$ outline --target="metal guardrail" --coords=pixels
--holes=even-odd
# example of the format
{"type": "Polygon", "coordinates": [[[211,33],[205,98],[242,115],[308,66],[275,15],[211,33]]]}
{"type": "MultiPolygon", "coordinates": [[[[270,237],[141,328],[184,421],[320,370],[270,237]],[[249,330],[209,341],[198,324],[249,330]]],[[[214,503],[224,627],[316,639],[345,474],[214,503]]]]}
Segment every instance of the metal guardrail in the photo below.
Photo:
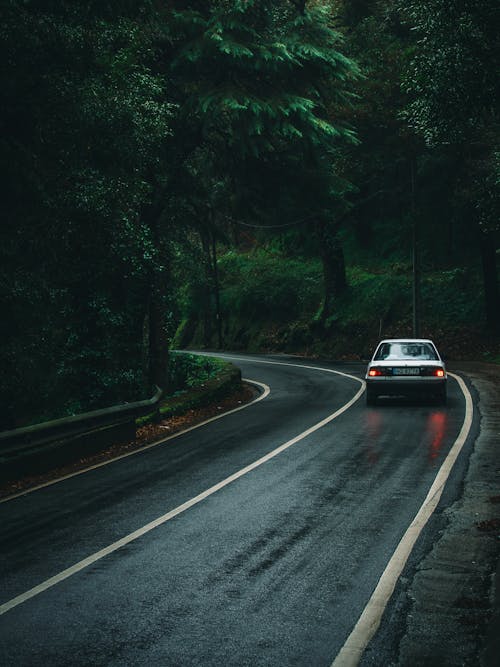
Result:
{"type": "MultiPolygon", "coordinates": [[[[136,419],[152,413],[160,416],[160,401],[164,393],[158,387],[155,395],[147,400],[121,405],[12,430],[0,432],[0,481],[14,480],[29,475],[36,475],[103,451],[114,444],[127,443],[134,440],[136,436],[136,419]]],[[[215,379],[208,381],[202,386],[192,389],[190,397],[182,396],[177,403],[170,401],[169,413],[174,414],[192,407],[199,407],[205,404],[207,397],[214,400],[226,392],[231,385],[241,382],[241,370],[227,363],[228,370],[215,379]]]]}
{"type": "Polygon", "coordinates": [[[11,472],[27,472],[40,471],[53,464],[55,459],[59,462],[94,452],[118,440],[130,440],[135,438],[135,419],[155,411],[163,394],[159,387],[151,399],[111,407],[8,431],[0,432],[0,477],[8,477],[11,472]]]}

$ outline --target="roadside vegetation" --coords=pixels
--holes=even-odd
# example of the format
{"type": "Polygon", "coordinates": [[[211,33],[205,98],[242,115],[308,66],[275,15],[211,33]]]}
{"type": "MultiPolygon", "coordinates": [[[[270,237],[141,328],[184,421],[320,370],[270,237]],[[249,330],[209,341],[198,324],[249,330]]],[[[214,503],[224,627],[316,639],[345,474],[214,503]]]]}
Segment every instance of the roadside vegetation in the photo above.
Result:
{"type": "Polygon", "coordinates": [[[169,366],[170,378],[170,393],[161,400],[158,411],[140,418],[136,422],[138,427],[155,422],[202,408],[228,396],[241,388],[241,372],[230,363],[217,358],[186,353],[172,353],[169,366]]]}
{"type": "MultiPolygon", "coordinates": [[[[347,288],[337,300],[335,313],[321,323],[321,266],[318,260],[310,257],[290,258],[277,251],[259,248],[243,253],[228,252],[219,259],[222,332],[225,348],[234,350],[290,352],[309,355],[322,355],[337,359],[367,359],[380,337],[412,336],[412,272],[410,263],[392,262],[370,267],[351,265],[346,270],[347,288]]],[[[427,270],[421,280],[421,335],[433,338],[448,358],[492,361],[498,345],[497,337],[488,333],[485,327],[481,279],[478,267],[427,270]]],[[[173,345],[200,348],[204,346],[204,325],[192,300],[181,301],[183,316],[173,345]]],[[[217,342],[215,334],[209,346],[216,347],[217,342]]]]}
{"type": "Polygon", "coordinates": [[[151,0],[73,3],[69,0],[4,0],[0,12],[0,55],[3,61],[0,148],[4,223],[0,228],[0,430],[148,397],[156,384],[174,395],[176,366],[171,347],[285,350],[352,358],[365,355],[379,335],[411,333],[411,259],[416,250],[421,277],[421,335],[432,335],[452,356],[498,356],[500,309],[498,285],[500,176],[497,3],[452,0],[172,0],[160,3],[151,0]]]}

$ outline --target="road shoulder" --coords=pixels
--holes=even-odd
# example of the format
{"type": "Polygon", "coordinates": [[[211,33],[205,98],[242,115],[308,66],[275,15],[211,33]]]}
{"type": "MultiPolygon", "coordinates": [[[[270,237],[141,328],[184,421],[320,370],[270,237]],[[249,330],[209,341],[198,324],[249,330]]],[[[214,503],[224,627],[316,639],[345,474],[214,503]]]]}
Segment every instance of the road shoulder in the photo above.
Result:
{"type": "Polygon", "coordinates": [[[406,592],[409,606],[405,632],[399,644],[398,665],[452,665],[479,664],[488,667],[498,664],[500,619],[498,565],[500,557],[500,501],[498,436],[500,429],[500,368],[490,365],[473,363],[460,365],[479,395],[480,429],[470,460],[461,497],[445,511],[447,525],[431,551],[419,564],[415,575],[406,592]]]}

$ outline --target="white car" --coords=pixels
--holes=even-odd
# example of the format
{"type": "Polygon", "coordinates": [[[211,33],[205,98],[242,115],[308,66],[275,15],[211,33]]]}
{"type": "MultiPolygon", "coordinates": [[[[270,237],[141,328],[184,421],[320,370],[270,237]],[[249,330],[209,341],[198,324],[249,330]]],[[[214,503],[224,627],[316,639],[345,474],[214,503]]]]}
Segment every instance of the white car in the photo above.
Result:
{"type": "Polygon", "coordinates": [[[445,365],[432,341],[425,339],[387,339],[380,342],[368,366],[365,378],[366,382],[366,401],[368,405],[374,405],[379,396],[413,396],[417,395],[434,398],[441,403],[446,403],[447,389],[447,375],[445,365]]]}

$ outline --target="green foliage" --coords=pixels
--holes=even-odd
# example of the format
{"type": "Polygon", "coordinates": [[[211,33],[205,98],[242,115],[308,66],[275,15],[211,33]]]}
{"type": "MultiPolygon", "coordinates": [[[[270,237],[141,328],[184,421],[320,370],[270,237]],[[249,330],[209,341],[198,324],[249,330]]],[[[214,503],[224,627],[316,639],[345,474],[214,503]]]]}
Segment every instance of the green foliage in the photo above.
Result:
{"type": "MultiPolygon", "coordinates": [[[[0,160],[5,224],[0,227],[0,345],[2,425],[6,428],[150,395],[151,384],[167,382],[167,340],[180,319],[184,322],[178,341],[214,342],[218,266],[221,282],[220,302],[227,344],[288,346],[312,344],[317,328],[349,336],[365,316],[371,330],[399,314],[406,319],[411,224],[417,222],[423,263],[425,307],[448,322],[479,320],[474,244],[486,255],[491,312],[500,312],[495,294],[499,212],[498,85],[498,41],[491,2],[416,0],[409,2],[354,0],[291,2],[287,0],[175,0],[163,4],[151,0],[74,3],[69,0],[4,0],[0,18],[0,82],[4,103],[0,112],[0,160]],[[351,287],[345,291],[343,245],[349,262],[364,268],[347,271],[351,287]],[[240,254],[237,247],[251,248],[266,238],[266,250],[240,254]],[[271,228],[290,225],[270,244],[271,228]]],[[[182,360],[171,364],[170,382],[192,382],[182,360]]]]}
{"type": "Polygon", "coordinates": [[[364,320],[373,327],[377,327],[381,319],[388,319],[396,307],[400,314],[407,314],[410,305],[411,283],[409,275],[395,275],[393,271],[388,272],[373,273],[359,267],[353,267],[348,270],[349,280],[349,292],[344,295],[338,306],[339,310],[336,321],[340,327],[352,325],[364,320]]]}
{"type": "MultiPolygon", "coordinates": [[[[205,357],[183,353],[172,355],[172,381],[178,383],[178,389],[161,400],[159,411],[160,416],[163,420],[176,415],[182,415],[189,411],[201,408],[222,399],[241,386],[241,372],[230,363],[215,358],[205,357]]],[[[137,419],[137,425],[140,426],[158,419],[158,413],[153,413],[137,419]]]]}
{"type": "MultiPolygon", "coordinates": [[[[182,119],[199,130],[208,148],[206,166],[222,180],[227,174],[237,197],[238,215],[248,205],[245,195],[255,200],[257,190],[264,186],[267,163],[277,161],[281,166],[307,152],[319,151],[320,155],[334,147],[339,139],[352,140],[352,132],[348,126],[328,114],[328,105],[346,103],[350,98],[350,81],[358,75],[356,65],[339,53],[340,36],[329,27],[328,18],[321,6],[299,14],[289,2],[262,1],[254,3],[227,2],[210,4],[204,12],[193,13],[191,9],[173,13],[180,30],[184,30],[185,41],[181,41],[173,63],[172,76],[184,95],[182,119]],[[260,172],[253,168],[258,159],[261,165],[260,172]]],[[[316,172],[321,167],[316,159],[316,172]]],[[[331,159],[328,171],[333,172],[331,159]]]]}
{"type": "MultiPolygon", "coordinates": [[[[350,290],[338,303],[337,326],[341,329],[364,322],[376,330],[381,322],[383,327],[388,326],[394,331],[394,326],[400,320],[410,321],[412,284],[411,267],[392,264],[384,271],[381,265],[376,272],[357,267],[353,267],[348,270],[350,290]]],[[[427,328],[444,327],[471,327],[482,320],[481,303],[477,296],[481,291],[480,279],[477,270],[453,269],[427,272],[422,282],[422,318],[427,328]]]]}
{"type": "MultiPolygon", "coordinates": [[[[347,108],[352,100],[352,82],[359,74],[357,66],[340,52],[343,40],[331,26],[330,15],[324,3],[308,3],[303,13],[292,2],[256,2],[228,2],[207,4],[202,11],[197,3],[183,3],[183,10],[173,13],[174,24],[182,37],[178,42],[170,74],[179,92],[179,138],[199,137],[199,143],[184,163],[184,181],[187,203],[184,221],[195,217],[202,237],[228,226],[235,219],[240,223],[273,224],[276,219],[307,218],[311,223],[307,233],[312,236],[316,219],[329,219],[338,213],[349,187],[345,179],[338,178],[336,166],[341,145],[356,142],[347,118],[335,112],[341,106],[347,108]]],[[[197,316],[205,321],[205,330],[215,310],[215,276],[197,270],[190,275],[180,296],[191,305],[184,312],[186,327],[197,316]]],[[[263,308],[271,308],[264,293],[259,300],[263,308]]],[[[210,264],[205,257],[202,266],[210,264]]]]}
{"type": "Polygon", "coordinates": [[[453,148],[457,164],[454,170],[454,200],[451,205],[454,216],[463,220],[475,233],[483,266],[485,306],[489,328],[500,332],[500,298],[496,254],[500,238],[500,189],[498,185],[498,160],[500,128],[499,120],[500,102],[498,75],[500,68],[500,43],[498,33],[498,3],[493,0],[474,2],[470,0],[413,0],[408,3],[401,3],[402,11],[417,37],[412,58],[406,69],[404,86],[409,95],[409,102],[404,112],[408,122],[424,139],[427,145],[439,153],[453,148]]]}
{"type": "Polygon", "coordinates": [[[169,374],[170,372],[170,381],[169,386],[174,394],[187,389],[204,385],[207,382],[215,378],[227,369],[228,364],[222,360],[217,358],[186,353],[172,353],[170,359],[169,374]]]}
{"type": "Polygon", "coordinates": [[[143,372],[143,326],[149,273],[159,261],[155,240],[148,225],[141,219],[141,211],[151,197],[152,186],[149,175],[158,163],[164,142],[168,139],[173,108],[166,99],[165,82],[153,73],[148,62],[151,38],[142,21],[151,17],[151,3],[114,2],[113,7],[94,2],[91,9],[69,2],[58,3],[12,0],[2,5],[0,58],[10,66],[3,68],[0,83],[5,97],[1,117],[1,175],[5,188],[4,213],[7,223],[0,229],[1,363],[3,371],[0,392],[3,427],[86,410],[149,395],[143,372]]]}
{"type": "Polygon", "coordinates": [[[317,309],[321,296],[321,268],[318,261],[307,263],[298,259],[292,259],[279,255],[271,255],[264,252],[256,252],[249,255],[241,255],[230,252],[223,256],[219,263],[221,279],[223,286],[221,295],[223,316],[229,318],[234,316],[242,322],[276,322],[290,320],[310,315],[317,309]]]}
{"type": "Polygon", "coordinates": [[[478,3],[471,0],[414,0],[401,3],[403,14],[412,26],[418,39],[405,77],[405,87],[412,97],[407,114],[412,125],[425,136],[428,143],[466,141],[470,134],[492,122],[499,100],[498,73],[500,69],[500,58],[498,34],[498,3],[493,0],[484,0],[478,3]]]}
{"type": "MultiPolygon", "coordinates": [[[[280,350],[311,352],[336,356],[350,355],[367,356],[379,336],[411,335],[411,312],[412,286],[411,265],[399,262],[371,261],[371,267],[352,266],[347,269],[349,288],[337,301],[335,313],[319,328],[316,315],[321,298],[321,268],[317,259],[295,257],[291,259],[278,254],[270,254],[261,250],[248,253],[230,252],[220,258],[225,339],[227,346],[234,349],[242,346],[253,351],[280,350]]],[[[479,270],[472,268],[427,271],[422,282],[422,318],[426,335],[444,337],[446,331],[473,331],[484,322],[481,303],[481,283],[479,270]]]]}

